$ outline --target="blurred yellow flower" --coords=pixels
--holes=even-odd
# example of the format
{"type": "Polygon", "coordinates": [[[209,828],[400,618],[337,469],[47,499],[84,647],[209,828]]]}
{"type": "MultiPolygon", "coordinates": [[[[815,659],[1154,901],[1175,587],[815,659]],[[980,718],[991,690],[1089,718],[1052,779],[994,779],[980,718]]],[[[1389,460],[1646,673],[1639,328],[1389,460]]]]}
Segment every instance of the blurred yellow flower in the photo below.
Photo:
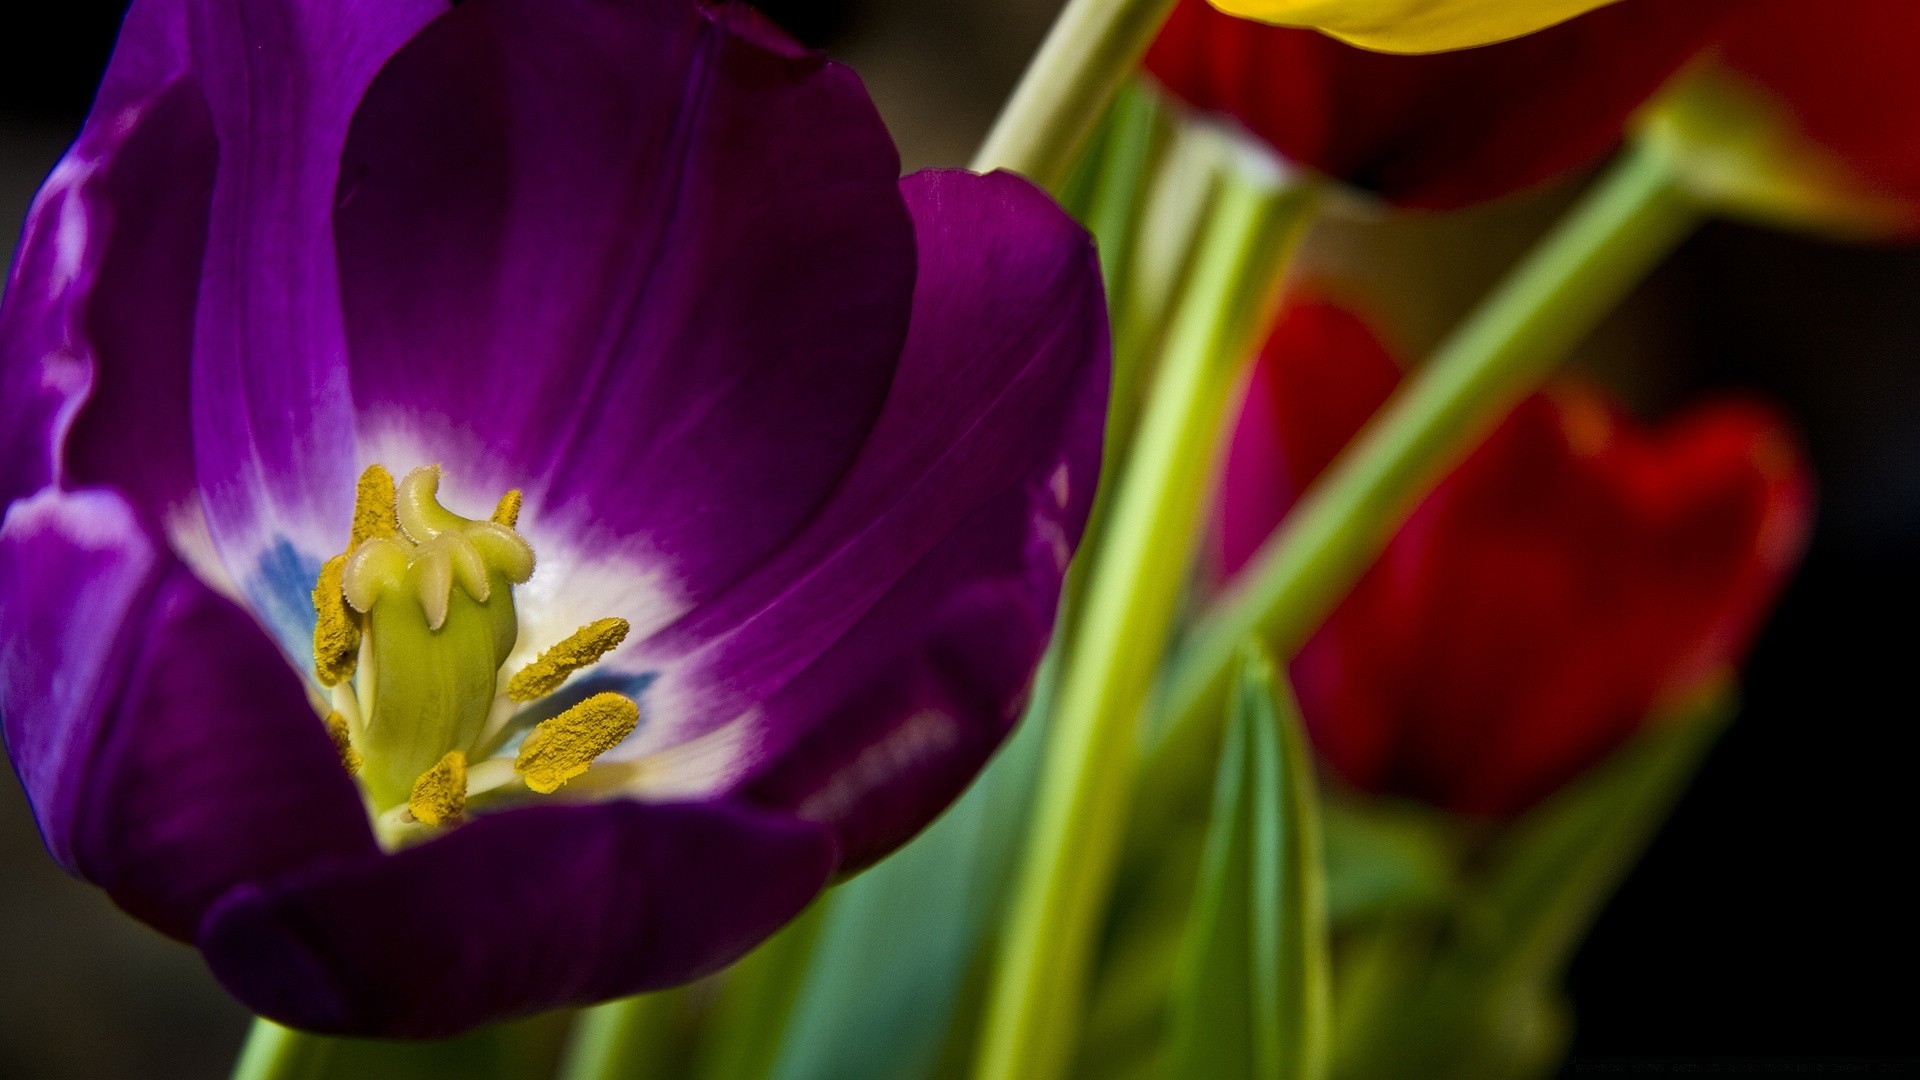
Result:
{"type": "Polygon", "coordinates": [[[1609,0],[1212,0],[1215,6],[1230,14],[1280,25],[1314,28],[1361,47],[1385,52],[1414,53],[1453,50],[1509,39],[1527,34],[1613,2],[1609,0]]]}

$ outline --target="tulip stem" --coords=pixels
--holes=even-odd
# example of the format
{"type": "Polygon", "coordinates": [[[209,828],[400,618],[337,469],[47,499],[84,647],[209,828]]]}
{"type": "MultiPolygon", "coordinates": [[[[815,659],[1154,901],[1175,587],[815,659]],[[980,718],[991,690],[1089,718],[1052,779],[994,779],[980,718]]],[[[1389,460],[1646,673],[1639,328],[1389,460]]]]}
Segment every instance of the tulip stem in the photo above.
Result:
{"type": "Polygon", "coordinates": [[[232,1074],[232,1080],[320,1080],[332,1045],[332,1039],[291,1029],[262,1018],[256,1018],[241,1051],[232,1074]]]}
{"type": "Polygon", "coordinates": [[[571,1039],[557,1075],[560,1080],[664,1080],[682,1067],[674,1055],[684,1050],[684,1001],[678,991],[660,991],[620,999],[581,1011],[575,1019],[571,1039]]]}
{"type": "Polygon", "coordinates": [[[977,1080],[1055,1080],[1068,1065],[1078,1024],[1087,966],[1105,914],[1105,902],[1127,816],[1138,721],[1182,591],[1225,419],[1239,392],[1253,343],[1270,318],[1283,263],[1311,210],[1312,192],[1267,167],[1230,172],[1207,225],[1193,274],[1176,313],[1137,438],[1091,567],[1082,617],[1070,639],[1027,850],[1001,951],[975,1067],[977,1080]]]}
{"type": "Polygon", "coordinates": [[[1079,153],[1125,81],[1131,76],[1172,7],[1175,0],[1069,0],[971,164],[979,173],[1001,168],[1020,173],[1055,192],[1067,179],[1079,153]]]}
{"type": "MultiPolygon", "coordinates": [[[[1223,694],[1241,641],[1254,634],[1264,636],[1277,655],[1290,656],[1332,611],[1431,487],[1456,466],[1525,395],[1535,390],[1574,347],[1706,216],[1700,206],[1683,191],[1672,159],[1657,146],[1642,142],[1628,148],[1583,200],[1382,409],[1292,512],[1221,603],[1195,626],[1171,672],[1166,727],[1155,743],[1142,778],[1150,788],[1205,769],[1219,746],[1223,694]]],[[[1150,790],[1139,795],[1148,805],[1161,805],[1162,793],[1150,790]]]]}

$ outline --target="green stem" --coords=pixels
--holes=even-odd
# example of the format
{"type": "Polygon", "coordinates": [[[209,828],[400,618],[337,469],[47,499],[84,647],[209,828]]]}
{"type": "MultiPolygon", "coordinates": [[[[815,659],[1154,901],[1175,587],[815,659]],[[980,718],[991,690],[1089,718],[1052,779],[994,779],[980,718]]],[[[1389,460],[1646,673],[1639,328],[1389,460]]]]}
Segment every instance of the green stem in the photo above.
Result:
{"type": "Polygon", "coordinates": [[[973,161],[975,171],[1006,169],[1021,173],[1053,191],[1065,181],[1080,150],[1125,80],[1130,76],[1173,5],[1173,0],[1069,0],[973,161]]]}
{"type": "MultiPolygon", "coordinates": [[[[1378,555],[1418,502],[1640,282],[1704,217],[1700,207],[1683,192],[1669,156],[1649,144],[1630,147],[1580,204],[1382,410],[1291,513],[1221,604],[1195,627],[1174,669],[1167,697],[1169,725],[1154,746],[1143,780],[1149,787],[1204,773],[1217,752],[1224,691],[1241,640],[1263,635],[1277,655],[1292,656],[1378,555]]],[[[1151,789],[1140,796],[1155,806],[1167,793],[1151,789]]]]}
{"type": "Polygon", "coordinates": [[[1169,336],[1168,349],[1089,578],[1083,616],[1071,640],[1026,856],[990,1002],[974,1076],[982,1080],[1054,1080],[1069,1063],[1091,948],[1096,940],[1125,820],[1140,712],[1167,636],[1189,562],[1225,415],[1239,385],[1254,335],[1268,317],[1281,266],[1313,202],[1307,189],[1238,175],[1229,181],[1211,220],[1194,277],[1169,336]]]}
{"type": "MultiPolygon", "coordinates": [[[[1109,420],[1103,458],[1103,476],[1119,475],[1119,465],[1128,459],[1154,369],[1162,353],[1173,310],[1193,266],[1203,230],[1220,191],[1232,156],[1241,151],[1212,126],[1189,124],[1176,126],[1157,165],[1141,185],[1123,273],[1109,275],[1110,314],[1113,331],[1113,369],[1109,392],[1109,420]]],[[[1102,484],[1094,520],[1102,521],[1116,485],[1102,484]]]]}
{"type": "Polygon", "coordinates": [[[581,1012],[577,1017],[565,1058],[558,1073],[559,1080],[667,1080],[679,1066],[673,1052],[682,1049],[684,1003],[680,991],[662,991],[616,1000],[581,1012]]]}
{"type": "Polygon", "coordinates": [[[329,1038],[287,1028],[263,1018],[256,1018],[232,1073],[232,1080],[318,1080],[333,1044],[329,1038]]]}
{"type": "Polygon", "coordinates": [[[1098,242],[1098,254],[1110,304],[1117,304],[1128,292],[1135,243],[1149,186],[1156,173],[1155,159],[1171,136],[1172,122],[1158,92],[1138,79],[1122,86],[1103,125],[1103,145],[1082,220],[1098,242]]]}
{"type": "Polygon", "coordinates": [[[771,1072],[803,984],[827,904],[823,897],[727,972],[722,989],[704,1026],[692,1071],[680,1075],[706,1080],[764,1080],[771,1072]]]}

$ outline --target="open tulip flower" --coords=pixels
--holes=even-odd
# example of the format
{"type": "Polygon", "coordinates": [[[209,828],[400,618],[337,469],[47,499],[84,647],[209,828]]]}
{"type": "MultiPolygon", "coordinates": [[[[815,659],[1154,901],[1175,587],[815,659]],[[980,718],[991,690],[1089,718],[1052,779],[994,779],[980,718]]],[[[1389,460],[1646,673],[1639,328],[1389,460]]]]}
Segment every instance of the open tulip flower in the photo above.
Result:
{"type": "Polygon", "coordinates": [[[731,962],[790,918],[829,882],[910,838],[968,783],[1016,719],[1096,486],[1106,388],[1105,304],[1089,238],[1038,190],[1014,176],[929,173],[898,180],[898,156],[857,79],[736,5],[685,0],[135,0],[89,122],[34,204],[0,317],[0,701],[7,744],[52,855],[148,924],[197,946],[223,984],[262,1015],[323,1032],[420,1037],[689,980],[731,962]]]}
{"type": "Polygon", "coordinates": [[[1704,199],[1720,208],[1780,222],[1871,238],[1920,237],[1920,64],[1915,63],[1920,35],[1920,6],[1901,0],[1836,0],[1813,19],[1793,0],[1756,0],[1731,20],[1716,59],[1665,99],[1652,116],[1652,133],[1671,140],[1687,180],[1704,199]]]}
{"type": "Polygon", "coordinates": [[[1314,28],[1366,48],[1402,53],[1420,53],[1463,49],[1526,35],[1618,0],[1211,0],[1223,12],[1278,25],[1314,28]]]}
{"type": "Polygon", "coordinates": [[[1735,0],[1624,0],[1532,36],[1484,48],[1431,56],[1387,56],[1346,45],[1310,31],[1265,25],[1224,15],[1201,0],[1181,0],[1147,55],[1146,68],[1182,101],[1238,120],[1292,162],[1405,208],[1451,209],[1508,195],[1590,166],[1618,143],[1629,116],[1705,46],[1735,0]]]}
{"type": "MultiPolygon", "coordinates": [[[[1772,412],[1744,400],[1705,404],[1648,431],[1591,391],[1566,388],[1527,399],[1493,436],[1429,496],[1292,667],[1304,716],[1317,750],[1339,775],[1360,789],[1412,797],[1464,814],[1504,816],[1521,811],[1623,743],[1662,700],[1689,690],[1739,658],[1802,548],[1811,521],[1811,479],[1790,435],[1772,412]]],[[[1220,558],[1227,573],[1243,565],[1296,498],[1395,388],[1399,368],[1362,321],[1332,304],[1302,303],[1287,314],[1264,351],[1231,451],[1221,511],[1220,558]]]]}

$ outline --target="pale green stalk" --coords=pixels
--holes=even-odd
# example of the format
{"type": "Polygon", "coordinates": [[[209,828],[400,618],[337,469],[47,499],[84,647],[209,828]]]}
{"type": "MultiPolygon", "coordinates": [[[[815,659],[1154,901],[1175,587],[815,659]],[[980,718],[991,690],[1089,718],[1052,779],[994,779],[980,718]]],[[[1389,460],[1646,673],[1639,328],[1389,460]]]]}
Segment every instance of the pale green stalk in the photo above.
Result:
{"type": "MultiPolygon", "coordinates": [[[[1110,288],[1114,361],[1103,475],[1115,475],[1129,453],[1153,370],[1162,352],[1173,309],[1192,270],[1202,231],[1218,196],[1229,157],[1236,149],[1211,126],[1177,124],[1153,173],[1143,180],[1120,289],[1110,288]]],[[[1100,509],[1105,509],[1115,485],[1102,484],[1100,509]]]]}
{"type": "Polygon", "coordinates": [[[232,1073],[232,1080],[317,1080],[322,1075],[331,1046],[329,1038],[291,1029],[259,1017],[254,1022],[232,1073]]]}
{"type": "Polygon", "coordinates": [[[1297,506],[1225,598],[1192,632],[1173,670],[1167,695],[1169,724],[1157,740],[1144,773],[1142,799],[1152,805],[1176,796],[1160,787],[1205,774],[1219,744],[1224,690],[1241,641],[1259,634],[1280,657],[1292,655],[1352,586],[1425,494],[1469,453],[1521,398],[1536,388],[1566,356],[1702,219],[1702,209],[1681,190],[1671,159],[1657,147],[1630,147],[1579,205],[1383,409],[1297,506]]]}
{"type": "Polygon", "coordinates": [[[1256,334],[1265,328],[1285,260],[1312,205],[1311,192],[1271,173],[1232,175],[1212,213],[1189,289],[1176,315],[1134,447],[1091,567],[1082,619],[1069,647],[1026,857],[991,994],[975,1074],[978,1080],[1055,1080],[1066,1068],[1081,1010],[1086,970],[1100,927],[1127,811],[1141,710],[1170,628],[1189,565],[1226,415],[1236,396],[1256,334]]]}
{"type": "Polygon", "coordinates": [[[682,991],[670,990],[619,999],[581,1012],[577,1017],[566,1055],[558,1073],[559,1080],[670,1080],[679,1064],[670,1050],[679,1048],[685,1006],[682,991]]]}
{"type": "Polygon", "coordinates": [[[1053,191],[1064,183],[1079,152],[1125,81],[1131,76],[1173,4],[1173,0],[1069,0],[974,159],[971,167],[981,172],[1002,168],[1023,174],[1053,191]]]}

